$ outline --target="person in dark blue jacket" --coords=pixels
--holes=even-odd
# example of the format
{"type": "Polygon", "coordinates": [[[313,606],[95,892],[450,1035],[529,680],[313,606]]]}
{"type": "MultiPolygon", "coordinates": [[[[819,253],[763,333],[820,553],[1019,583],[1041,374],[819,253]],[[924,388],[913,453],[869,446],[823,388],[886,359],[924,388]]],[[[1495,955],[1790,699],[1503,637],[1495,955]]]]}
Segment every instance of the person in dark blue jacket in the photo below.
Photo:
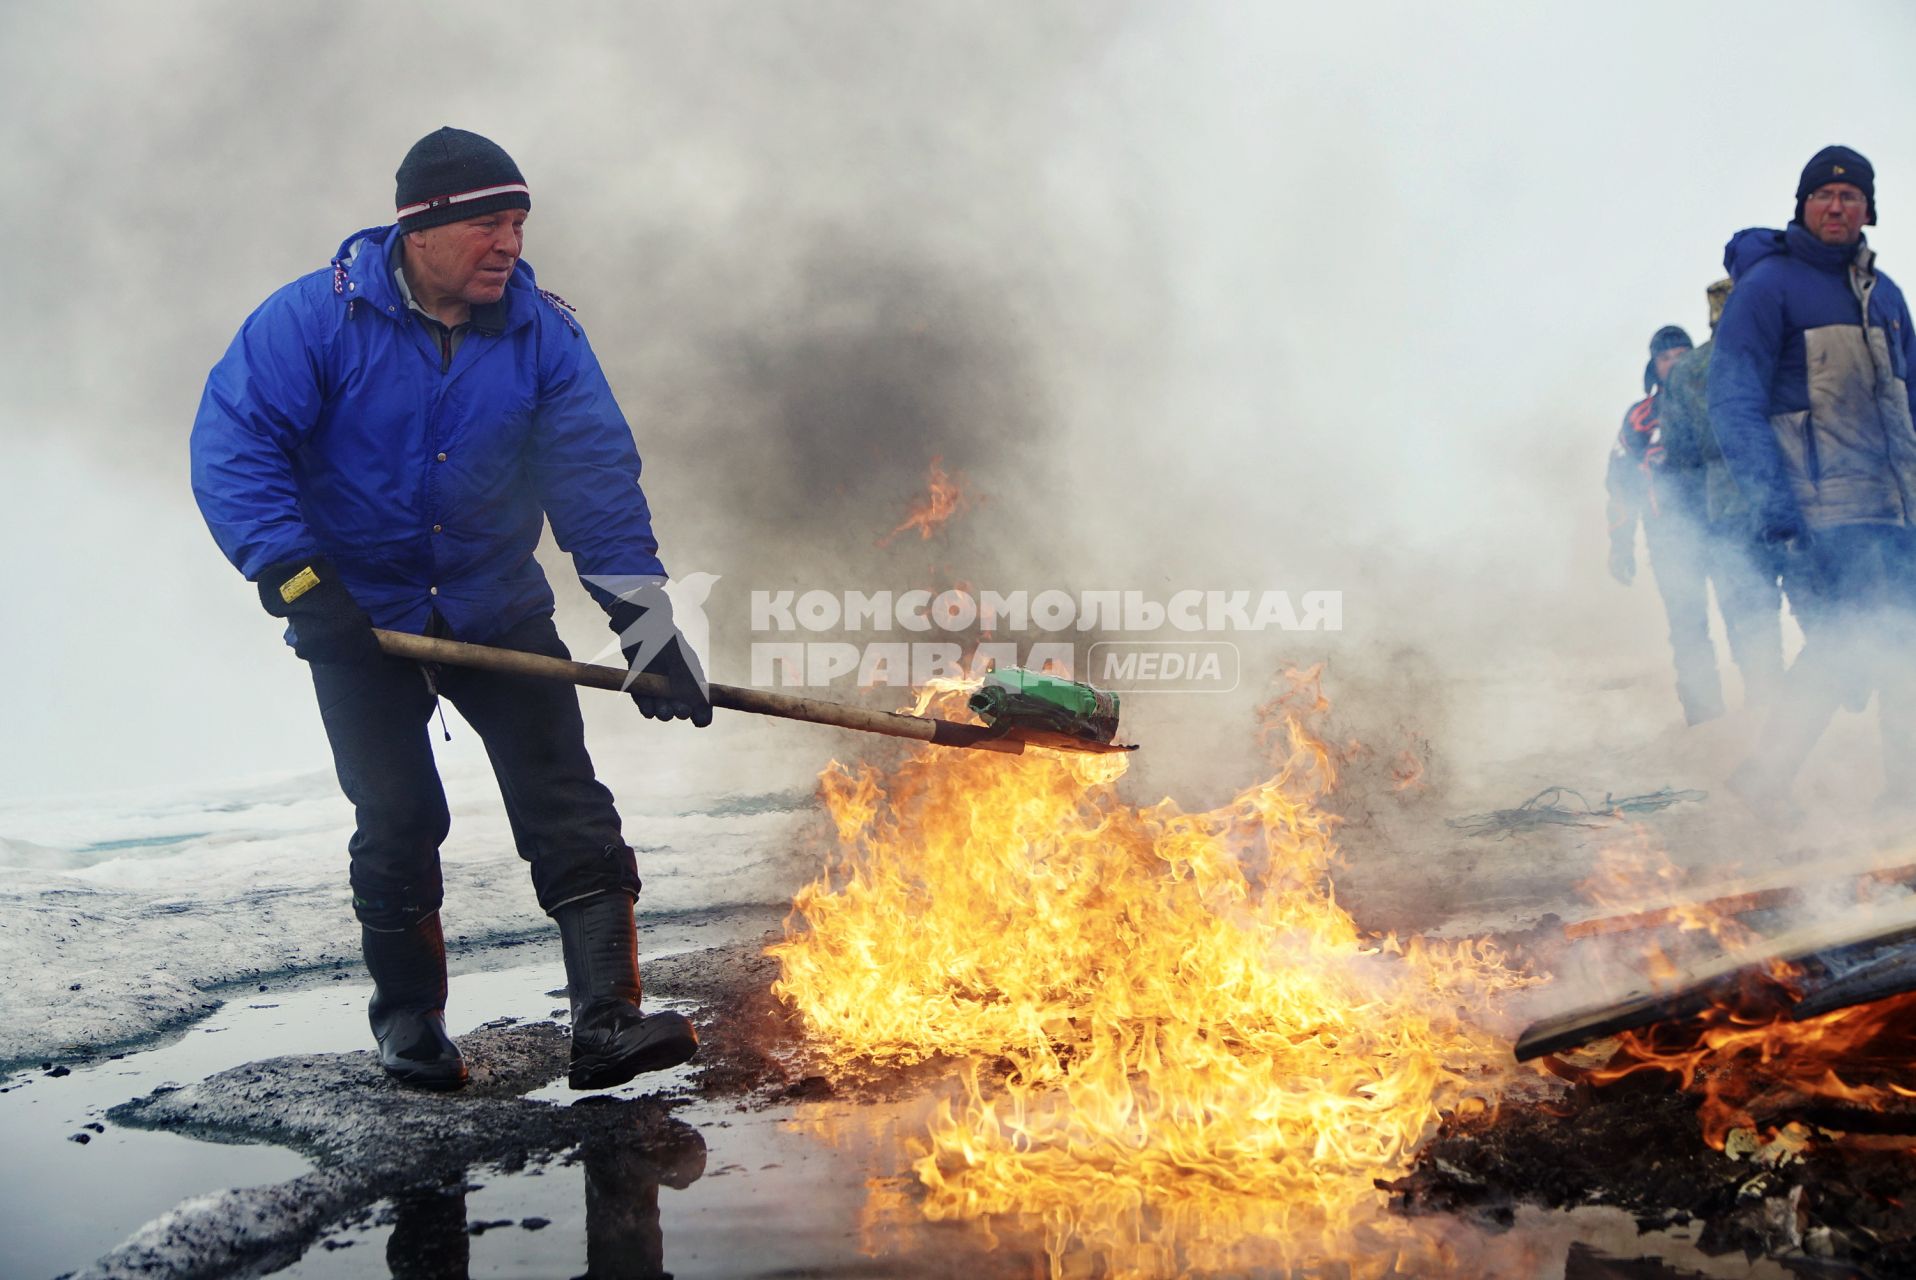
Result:
{"type": "Polygon", "coordinates": [[[1785,547],[1783,583],[1807,638],[1756,750],[1731,778],[1731,787],[1763,815],[1791,819],[1790,784],[1839,705],[1863,706],[1872,690],[1879,694],[1887,801],[1916,802],[1916,685],[1909,674],[1916,643],[1916,426],[1908,368],[1916,351],[1916,329],[1901,291],[1876,265],[1862,228],[1876,222],[1873,168],[1850,148],[1835,146],[1819,151],[1801,173],[1795,216],[1784,231],[1746,229],[1730,239],[1724,261],[1736,283],[1717,332],[1709,379],[1709,411],[1724,457],[1765,542],[1785,547]]]}
{"type": "MultiPolygon", "coordinates": [[[[533,554],[546,520],[623,640],[661,627],[664,580],[632,435],[572,308],[541,288],[520,255],[531,194],[516,164],[492,141],[445,127],[418,141],[397,170],[396,223],[348,236],[330,265],[280,288],[250,316],[209,376],[191,438],[193,492],[217,544],[260,595],[310,669],[341,787],[357,813],[349,850],[353,903],[374,988],[369,1017],[387,1073],[432,1088],[458,1088],[468,1073],[444,1026],[446,983],[439,848],[450,826],[427,726],[439,696],[448,697],[482,737],[541,907],[558,921],[572,999],[572,1086],[599,1089],[689,1059],[698,1044],[691,1024],[678,1013],[640,1014],[634,910],[640,879],[610,793],[593,773],[575,692],[565,684],[468,670],[427,668],[383,654],[374,627],[567,657],[552,620],[554,597],[533,554]]],[[[645,669],[667,676],[671,697],[633,696],[648,717],[710,723],[711,709],[695,659],[668,624],[645,669]]]]}

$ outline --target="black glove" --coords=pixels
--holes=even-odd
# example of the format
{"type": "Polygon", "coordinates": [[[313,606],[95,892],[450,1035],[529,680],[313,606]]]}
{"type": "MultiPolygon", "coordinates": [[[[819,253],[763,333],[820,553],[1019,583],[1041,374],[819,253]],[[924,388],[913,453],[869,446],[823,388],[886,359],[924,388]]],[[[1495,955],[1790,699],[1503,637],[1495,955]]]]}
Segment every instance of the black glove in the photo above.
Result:
{"type": "MultiPolygon", "coordinates": [[[[688,718],[697,728],[711,724],[712,710],[699,661],[671,621],[668,602],[663,604],[664,616],[653,616],[653,623],[671,632],[641,669],[644,674],[663,676],[671,687],[668,696],[656,697],[632,688],[631,696],[643,716],[663,721],[688,718]]],[[[612,627],[619,636],[629,669],[636,664],[647,647],[647,617],[653,610],[620,600],[610,614],[612,627]]]]}
{"type": "Polygon", "coordinates": [[[310,662],[335,664],[375,662],[383,657],[370,620],[345,587],[331,562],[322,556],[268,566],[257,579],[261,600],[267,612],[292,623],[295,655],[310,662]]]}

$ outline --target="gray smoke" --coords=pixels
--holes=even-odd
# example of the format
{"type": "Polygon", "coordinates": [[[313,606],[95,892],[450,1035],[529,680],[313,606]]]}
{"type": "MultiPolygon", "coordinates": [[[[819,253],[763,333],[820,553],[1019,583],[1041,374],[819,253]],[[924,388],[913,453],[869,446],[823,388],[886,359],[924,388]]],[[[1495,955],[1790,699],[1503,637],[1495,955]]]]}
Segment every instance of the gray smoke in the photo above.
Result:
{"type": "MultiPolygon", "coordinates": [[[[0,12],[0,146],[11,303],[0,314],[0,402],[12,499],[0,519],[13,606],[0,660],[27,677],[5,733],[7,792],[325,765],[304,676],[200,527],[185,490],[184,443],[204,375],[246,313],[278,284],[322,265],[345,234],[389,217],[392,168],[414,138],[446,122],[488,133],[515,154],[536,192],[526,256],[543,284],[576,303],[638,436],[668,566],[720,574],[714,628],[743,628],[750,587],[901,588],[961,580],[1016,590],[1343,590],[1345,632],[1243,637],[1245,685],[1231,696],[1133,701],[1143,780],[1206,800],[1250,778],[1249,713],[1278,662],[1333,661],[1332,695],[1407,703],[1368,714],[1385,736],[1422,732],[1463,782],[1494,783],[1507,761],[1556,750],[1580,768],[1675,721],[1659,607],[1647,580],[1625,593],[1603,575],[1602,459],[1657,325],[1703,326],[1701,291],[1731,230],[1786,218],[1796,169],[1819,144],[1848,140],[1876,161],[1885,225],[1871,232],[1893,274],[1915,149],[1888,122],[1908,118],[1908,14],[1873,10],[1870,41],[1779,4],[1706,11],[1556,11],[1513,20],[1507,5],[1447,6],[1440,11],[1081,4],[586,4],[546,15],[502,5],[59,4],[28,0],[0,12]],[[918,495],[935,456],[985,498],[934,540],[877,544],[918,495]],[[1804,68],[1844,79],[1846,92],[1802,101],[1804,68]]],[[[601,634],[555,560],[575,649],[601,634]]],[[[1562,778],[1624,789],[1678,778],[1562,778]]]]}

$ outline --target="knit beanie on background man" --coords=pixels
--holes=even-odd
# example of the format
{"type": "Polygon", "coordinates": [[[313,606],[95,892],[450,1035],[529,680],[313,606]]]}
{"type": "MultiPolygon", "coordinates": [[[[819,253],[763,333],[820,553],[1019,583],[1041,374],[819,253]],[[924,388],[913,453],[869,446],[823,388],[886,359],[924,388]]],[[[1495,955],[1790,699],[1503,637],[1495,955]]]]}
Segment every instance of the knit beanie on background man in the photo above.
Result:
{"type": "Polygon", "coordinates": [[[1675,325],[1667,325],[1656,331],[1650,342],[1650,357],[1644,369],[1643,386],[1646,395],[1659,388],[1662,384],[1656,373],[1656,360],[1659,355],[1674,348],[1688,349],[1694,346],[1686,331],[1675,325]]]}
{"type": "Polygon", "coordinates": [[[1877,225],[1873,168],[1867,159],[1852,149],[1837,144],[1823,148],[1813,156],[1802,172],[1797,188],[1794,221],[1802,222],[1806,197],[1826,184],[1847,183],[1860,189],[1867,201],[1866,225],[1877,225]]]}
{"type": "Polygon", "coordinates": [[[1675,348],[1690,348],[1694,345],[1686,331],[1677,325],[1667,325],[1657,330],[1650,341],[1649,352],[1652,359],[1666,351],[1675,348]]]}
{"type": "Polygon", "coordinates": [[[396,172],[397,223],[401,232],[411,232],[512,208],[531,210],[529,190],[516,164],[501,147],[479,134],[444,126],[413,144],[396,172]]]}

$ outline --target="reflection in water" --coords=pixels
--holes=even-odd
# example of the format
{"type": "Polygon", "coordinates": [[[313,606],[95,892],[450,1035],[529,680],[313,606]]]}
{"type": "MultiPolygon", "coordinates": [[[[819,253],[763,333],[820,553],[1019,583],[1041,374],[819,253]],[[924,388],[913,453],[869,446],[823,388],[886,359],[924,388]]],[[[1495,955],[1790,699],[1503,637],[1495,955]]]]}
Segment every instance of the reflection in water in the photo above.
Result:
{"type": "MultiPolygon", "coordinates": [[[[600,1108],[606,1127],[582,1143],[567,1163],[583,1164],[587,1270],[581,1280],[667,1280],[658,1197],[660,1185],[683,1190],[705,1173],[705,1145],[697,1129],[676,1120],[668,1121],[662,1135],[656,1118],[637,1125],[638,1114],[618,1103],[600,1108]]],[[[393,1198],[395,1220],[386,1251],[387,1266],[394,1280],[466,1280],[469,1272],[473,1224],[468,1223],[466,1194],[471,1184],[463,1171],[447,1185],[414,1189],[393,1198]]]]}
{"type": "Polygon", "coordinates": [[[469,1244],[466,1216],[466,1183],[463,1170],[458,1180],[447,1186],[413,1190],[394,1197],[395,1223],[387,1242],[386,1261],[393,1280],[465,1280],[468,1274],[469,1244]]]}
{"type": "Polygon", "coordinates": [[[1702,1280],[1703,1272],[1673,1268],[1653,1257],[1625,1258],[1610,1258],[1580,1242],[1571,1244],[1563,1273],[1564,1280],[1702,1280]]]}
{"type": "Polygon", "coordinates": [[[590,1280],[670,1280],[665,1267],[658,1198],[660,1184],[683,1190],[704,1173],[706,1148],[696,1129],[679,1125],[684,1140],[667,1147],[637,1144],[615,1131],[590,1138],[580,1149],[585,1173],[587,1276],[590,1280]]]}
{"type": "Polygon", "coordinates": [[[1169,1276],[1254,1276],[1288,1280],[1745,1280],[1789,1280],[1791,1272],[1768,1260],[1704,1255],[1687,1232],[1641,1233],[1633,1216],[1611,1207],[1562,1211],[1515,1205],[1501,1224],[1442,1216],[1403,1217],[1389,1210],[1384,1196],[1342,1236],[1329,1241],[1291,1231],[1297,1214],[1275,1187],[1268,1197],[1240,1196],[1231,1219],[1181,1220],[1147,1196],[1122,1217],[1103,1219],[1094,1233],[1074,1229],[1074,1221],[1038,1212],[983,1214],[965,1221],[935,1221],[926,1214],[931,1194],[911,1169],[925,1148],[930,1098],[875,1106],[822,1101],[801,1107],[790,1126],[829,1147],[841,1158],[869,1170],[859,1225],[859,1252],[895,1267],[895,1274],[985,1277],[1083,1277],[1101,1280],[1149,1280],[1169,1276]]]}

